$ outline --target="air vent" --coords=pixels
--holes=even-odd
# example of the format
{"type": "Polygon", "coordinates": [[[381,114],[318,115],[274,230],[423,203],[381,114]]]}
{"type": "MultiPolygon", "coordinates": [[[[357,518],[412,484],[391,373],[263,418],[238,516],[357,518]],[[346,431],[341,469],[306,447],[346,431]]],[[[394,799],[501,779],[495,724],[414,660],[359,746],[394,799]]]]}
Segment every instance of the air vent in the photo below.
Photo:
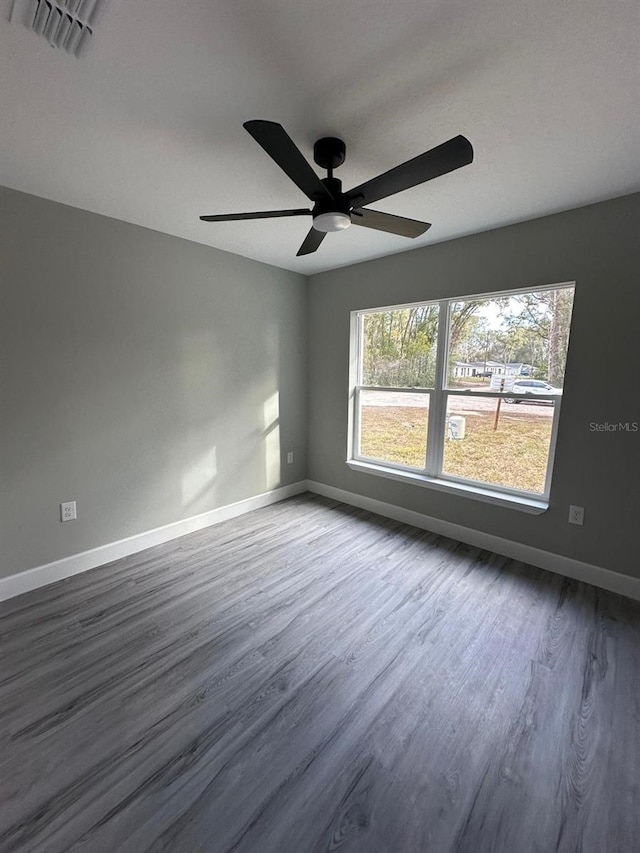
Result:
{"type": "Polygon", "coordinates": [[[25,26],[46,39],[52,47],[62,49],[76,56],[80,56],[85,50],[94,32],[96,24],[109,0],[14,0],[11,15],[11,21],[19,21],[25,26]]]}

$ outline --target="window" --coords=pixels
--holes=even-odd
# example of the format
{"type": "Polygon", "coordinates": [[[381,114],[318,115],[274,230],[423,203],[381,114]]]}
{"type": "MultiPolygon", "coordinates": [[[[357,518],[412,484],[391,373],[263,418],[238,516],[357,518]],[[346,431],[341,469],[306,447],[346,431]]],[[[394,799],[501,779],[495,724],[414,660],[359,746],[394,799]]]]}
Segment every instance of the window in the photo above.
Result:
{"type": "Polygon", "coordinates": [[[574,292],[574,285],[564,285],[353,312],[352,387],[353,402],[349,465],[364,470],[437,487],[456,488],[468,494],[544,508],[549,496],[556,433],[561,403],[574,292]]]}

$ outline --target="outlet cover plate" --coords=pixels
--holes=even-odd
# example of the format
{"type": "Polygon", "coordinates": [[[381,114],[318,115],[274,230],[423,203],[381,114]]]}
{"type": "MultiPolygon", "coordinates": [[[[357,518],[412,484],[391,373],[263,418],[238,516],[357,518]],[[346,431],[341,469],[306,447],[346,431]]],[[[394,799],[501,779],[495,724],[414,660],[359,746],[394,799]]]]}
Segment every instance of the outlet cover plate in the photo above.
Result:
{"type": "Polygon", "coordinates": [[[64,522],[74,520],[77,518],[76,501],[70,501],[68,502],[64,502],[60,504],[60,513],[61,521],[64,522]]]}
{"type": "Polygon", "coordinates": [[[569,523],[572,524],[582,526],[584,523],[584,507],[570,505],[569,514],[569,523]]]}

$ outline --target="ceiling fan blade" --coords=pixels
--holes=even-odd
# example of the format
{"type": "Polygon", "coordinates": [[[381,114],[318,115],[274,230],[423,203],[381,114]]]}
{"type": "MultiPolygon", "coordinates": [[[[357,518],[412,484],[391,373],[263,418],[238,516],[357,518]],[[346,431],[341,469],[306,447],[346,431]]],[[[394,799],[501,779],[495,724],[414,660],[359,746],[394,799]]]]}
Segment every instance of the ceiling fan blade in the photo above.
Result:
{"type": "Polygon", "coordinates": [[[316,251],[319,247],[326,235],[326,232],[319,231],[312,227],[308,233],[300,248],[297,253],[297,256],[307,255],[316,251]]]}
{"type": "Polygon", "coordinates": [[[356,202],[359,207],[367,205],[457,169],[472,162],[473,158],[473,146],[464,136],[460,135],[354,188],[347,193],[348,197],[356,202]]]}
{"type": "Polygon", "coordinates": [[[415,238],[423,234],[430,228],[432,224],[365,208],[360,208],[353,211],[352,224],[411,238],[415,238]]]}
{"type": "Polygon", "coordinates": [[[201,220],[207,222],[216,222],[246,220],[272,218],[306,215],[310,215],[313,211],[306,209],[291,209],[285,210],[254,212],[199,216],[201,220]]]}
{"type": "Polygon", "coordinates": [[[262,120],[251,120],[244,123],[244,127],[266,152],[310,200],[315,201],[333,198],[328,190],[292,140],[281,125],[274,122],[262,120]]]}

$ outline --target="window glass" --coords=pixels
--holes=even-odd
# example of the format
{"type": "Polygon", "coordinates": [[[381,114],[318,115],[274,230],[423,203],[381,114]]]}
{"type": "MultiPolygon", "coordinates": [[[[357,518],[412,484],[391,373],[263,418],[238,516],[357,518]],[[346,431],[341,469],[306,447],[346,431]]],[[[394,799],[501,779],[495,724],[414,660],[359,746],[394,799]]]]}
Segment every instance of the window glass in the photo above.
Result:
{"type": "Polygon", "coordinates": [[[358,312],[358,338],[351,344],[358,347],[356,429],[352,437],[353,456],[395,467],[404,466],[425,474],[428,479],[459,480],[518,494],[524,492],[548,498],[550,486],[551,454],[564,383],[574,291],[573,284],[548,288],[442,300],[438,302],[358,312]],[[438,334],[439,317],[447,320],[446,334],[438,334]],[[438,351],[439,339],[446,342],[446,350],[438,351]]]}
{"type": "Polygon", "coordinates": [[[481,483],[542,494],[544,492],[553,421],[553,404],[527,403],[520,405],[510,405],[499,398],[489,397],[455,397],[448,400],[443,469],[443,474],[468,479],[481,483]]]}
{"type": "Polygon", "coordinates": [[[405,308],[364,313],[362,348],[362,385],[433,388],[435,383],[436,357],[439,306],[434,304],[405,308]]]}
{"type": "Polygon", "coordinates": [[[429,404],[429,394],[417,394],[362,390],[360,394],[360,456],[378,460],[423,469],[426,457],[429,404]]]}
{"type": "Polygon", "coordinates": [[[554,388],[563,388],[574,291],[573,286],[492,297],[452,300],[450,309],[449,346],[447,365],[447,387],[453,389],[476,390],[500,390],[495,386],[491,388],[491,378],[504,377],[531,387],[533,379],[537,388],[544,389],[544,381],[554,388]]]}

